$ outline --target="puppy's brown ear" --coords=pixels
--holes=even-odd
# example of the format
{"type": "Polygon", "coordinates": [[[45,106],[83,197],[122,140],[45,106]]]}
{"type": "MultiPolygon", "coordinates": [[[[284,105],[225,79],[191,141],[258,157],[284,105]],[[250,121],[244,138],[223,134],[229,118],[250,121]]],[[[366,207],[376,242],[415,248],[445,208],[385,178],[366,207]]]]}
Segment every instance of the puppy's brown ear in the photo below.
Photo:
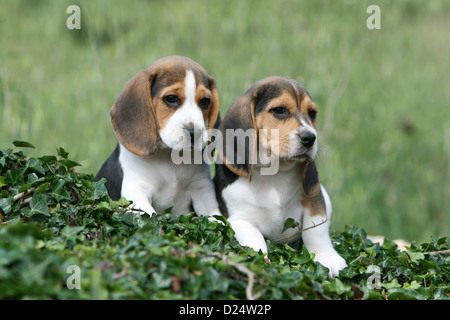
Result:
{"type": "Polygon", "coordinates": [[[246,178],[251,182],[254,164],[256,160],[257,132],[254,109],[256,97],[251,92],[247,92],[236,99],[227,112],[219,127],[221,133],[223,138],[223,147],[218,150],[224,164],[233,172],[238,175],[246,178]]]}
{"type": "Polygon", "coordinates": [[[127,82],[122,92],[115,102],[110,113],[111,121],[117,137],[121,144],[128,150],[136,155],[144,157],[152,155],[157,149],[157,144],[159,137],[159,132],[151,96],[151,86],[157,72],[152,72],[149,68],[140,72],[127,82]]]}
{"type": "Polygon", "coordinates": [[[319,215],[326,216],[326,210],[325,201],[322,194],[319,180],[319,176],[316,165],[314,161],[305,161],[303,165],[301,175],[302,179],[303,191],[304,196],[302,200],[302,205],[310,209],[311,211],[310,215],[319,215]]]}
{"type": "Polygon", "coordinates": [[[302,168],[302,182],[304,194],[309,197],[315,196],[319,193],[320,189],[319,175],[317,169],[316,165],[314,161],[308,162],[310,161],[305,161],[302,168]]]}
{"type": "Polygon", "coordinates": [[[209,81],[210,85],[210,89],[212,93],[212,100],[210,110],[208,116],[208,129],[217,128],[220,123],[219,104],[219,100],[218,91],[215,82],[213,78],[210,78],[209,81]]]}

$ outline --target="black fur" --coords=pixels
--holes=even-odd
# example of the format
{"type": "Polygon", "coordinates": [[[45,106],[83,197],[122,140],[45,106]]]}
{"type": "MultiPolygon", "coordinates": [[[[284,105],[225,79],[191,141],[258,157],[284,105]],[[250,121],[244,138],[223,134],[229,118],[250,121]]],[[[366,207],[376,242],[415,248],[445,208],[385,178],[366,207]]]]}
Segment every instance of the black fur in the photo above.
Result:
{"type": "Polygon", "coordinates": [[[117,147],[104,163],[97,174],[96,177],[99,181],[102,177],[106,179],[105,188],[106,186],[109,196],[114,200],[119,200],[121,196],[121,191],[123,176],[123,172],[119,161],[120,149],[119,143],[117,147]]]}
{"type": "Polygon", "coordinates": [[[261,87],[260,87],[256,95],[255,108],[254,112],[256,116],[257,115],[264,110],[269,102],[273,99],[281,95],[283,91],[281,88],[272,86],[270,85],[266,85],[261,87]]]}
{"type": "Polygon", "coordinates": [[[307,195],[312,195],[317,188],[321,188],[319,186],[319,176],[315,162],[308,162],[305,169],[304,175],[302,181],[304,193],[307,195]]]}
{"type": "Polygon", "coordinates": [[[226,204],[222,197],[222,192],[224,188],[231,184],[239,178],[239,176],[228,169],[227,165],[216,163],[215,168],[215,175],[213,180],[215,187],[216,197],[219,205],[219,209],[222,214],[226,217],[228,217],[228,212],[226,204]]]}

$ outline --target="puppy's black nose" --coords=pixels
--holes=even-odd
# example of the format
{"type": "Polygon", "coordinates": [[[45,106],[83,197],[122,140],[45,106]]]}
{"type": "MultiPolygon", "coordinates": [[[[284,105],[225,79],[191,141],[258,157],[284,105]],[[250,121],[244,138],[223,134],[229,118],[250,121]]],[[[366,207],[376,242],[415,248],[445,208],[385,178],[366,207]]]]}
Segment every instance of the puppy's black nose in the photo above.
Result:
{"type": "Polygon", "coordinates": [[[309,148],[313,146],[316,139],[316,135],[314,133],[307,131],[308,132],[304,132],[299,135],[303,146],[307,148],[309,148]]]}
{"type": "Polygon", "coordinates": [[[200,128],[192,127],[188,127],[184,129],[189,133],[190,137],[190,141],[192,146],[199,140],[201,140],[202,136],[202,129],[200,128]]]}
{"type": "Polygon", "coordinates": [[[186,128],[186,129],[190,135],[191,145],[194,145],[195,139],[195,134],[196,130],[192,127],[188,127],[190,128],[186,128]]]}

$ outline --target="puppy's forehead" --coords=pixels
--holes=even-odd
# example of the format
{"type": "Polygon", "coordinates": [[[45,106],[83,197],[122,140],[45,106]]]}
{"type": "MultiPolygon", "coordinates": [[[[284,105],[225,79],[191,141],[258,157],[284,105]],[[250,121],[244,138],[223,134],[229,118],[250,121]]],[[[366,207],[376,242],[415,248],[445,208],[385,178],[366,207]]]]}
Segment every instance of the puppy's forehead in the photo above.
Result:
{"type": "Polygon", "coordinates": [[[192,71],[196,81],[196,85],[203,84],[206,88],[210,89],[209,81],[209,77],[206,71],[198,64],[192,60],[184,57],[175,56],[159,60],[149,67],[154,68],[156,72],[156,76],[153,82],[151,90],[152,96],[158,96],[163,88],[179,83],[183,84],[188,71],[192,71]]]}
{"type": "Polygon", "coordinates": [[[257,103],[255,107],[255,114],[256,114],[264,110],[264,109],[270,101],[284,94],[288,94],[292,96],[298,103],[299,106],[304,98],[310,96],[306,89],[300,84],[292,79],[280,76],[272,76],[261,80],[255,83],[247,92],[253,92],[257,99],[257,103]]]}

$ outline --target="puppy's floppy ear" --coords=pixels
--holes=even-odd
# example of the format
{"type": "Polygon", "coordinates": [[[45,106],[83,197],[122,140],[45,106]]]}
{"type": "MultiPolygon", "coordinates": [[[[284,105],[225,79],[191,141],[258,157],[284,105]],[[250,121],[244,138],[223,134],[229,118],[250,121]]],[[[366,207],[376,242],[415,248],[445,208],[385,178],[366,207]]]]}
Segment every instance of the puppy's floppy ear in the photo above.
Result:
{"type": "Polygon", "coordinates": [[[219,99],[218,92],[214,79],[210,77],[209,80],[210,88],[212,95],[212,100],[210,110],[208,116],[208,129],[217,128],[221,121],[219,111],[219,99]]]}
{"type": "Polygon", "coordinates": [[[110,113],[111,121],[117,137],[121,144],[127,149],[134,154],[143,157],[152,155],[156,150],[159,137],[158,124],[156,120],[154,108],[151,96],[151,88],[153,80],[156,76],[156,72],[149,67],[135,75],[132,79],[127,82],[122,92],[114,103],[110,113]]]}
{"type": "Polygon", "coordinates": [[[256,158],[257,136],[257,131],[254,111],[255,107],[256,96],[251,92],[248,91],[236,99],[229,109],[219,127],[223,138],[223,147],[219,149],[219,155],[222,159],[224,164],[233,172],[238,175],[246,178],[251,181],[254,165],[256,158]]]}
{"type": "Polygon", "coordinates": [[[316,165],[314,161],[305,161],[302,168],[302,173],[301,175],[304,194],[308,197],[312,197],[318,194],[320,190],[319,174],[318,173],[316,165]]]}
{"type": "Polygon", "coordinates": [[[326,216],[326,207],[325,202],[320,186],[319,177],[316,165],[314,161],[305,161],[303,165],[301,175],[302,179],[303,191],[304,196],[302,200],[302,205],[307,208],[311,210],[311,215],[319,215],[326,216]]]}

